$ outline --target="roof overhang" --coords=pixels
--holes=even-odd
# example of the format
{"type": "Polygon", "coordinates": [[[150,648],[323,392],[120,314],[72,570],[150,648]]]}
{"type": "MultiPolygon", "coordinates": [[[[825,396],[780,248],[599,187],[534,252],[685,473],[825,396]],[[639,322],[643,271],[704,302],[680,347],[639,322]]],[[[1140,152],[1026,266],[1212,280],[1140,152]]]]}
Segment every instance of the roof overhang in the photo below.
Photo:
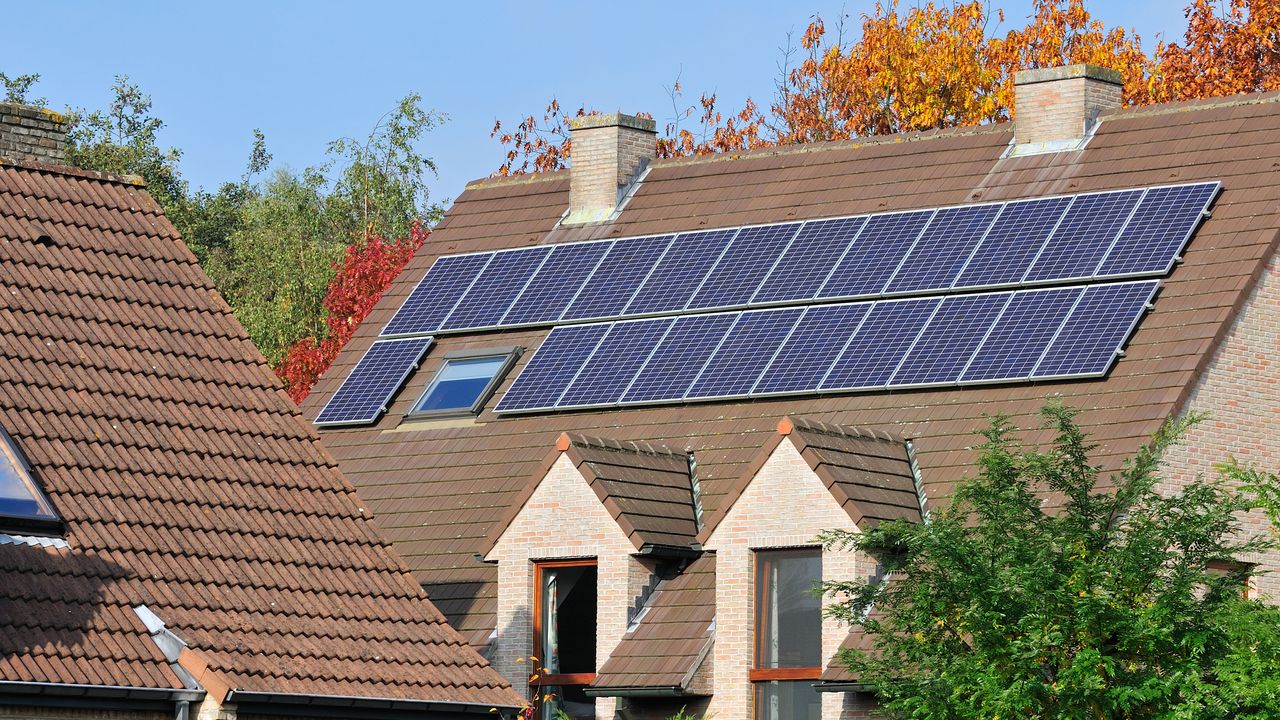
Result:
{"type": "Polygon", "coordinates": [[[433,720],[473,720],[478,716],[494,717],[493,709],[517,711],[517,706],[493,705],[479,705],[459,702],[331,695],[311,695],[233,690],[227,698],[227,702],[236,704],[238,713],[251,714],[268,714],[280,716],[322,718],[344,718],[350,720],[406,720],[410,718],[429,718],[433,720]]]}
{"type": "Polygon", "coordinates": [[[814,687],[819,692],[872,692],[873,688],[869,685],[856,682],[847,682],[826,681],[817,683],[814,687]]]}
{"type": "Polygon", "coordinates": [[[32,682],[0,681],[0,705],[14,705],[54,707],[134,710],[146,710],[167,709],[178,703],[202,701],[206,694],[203,690],[134,687],[32,682]]]}
{"type": "Polygon", "coordinates": [[[585,694],[589,697],[682,697],[693,696],[684,689],[678,686],[662,686],[658,687],[586,687],[585,694]]]}

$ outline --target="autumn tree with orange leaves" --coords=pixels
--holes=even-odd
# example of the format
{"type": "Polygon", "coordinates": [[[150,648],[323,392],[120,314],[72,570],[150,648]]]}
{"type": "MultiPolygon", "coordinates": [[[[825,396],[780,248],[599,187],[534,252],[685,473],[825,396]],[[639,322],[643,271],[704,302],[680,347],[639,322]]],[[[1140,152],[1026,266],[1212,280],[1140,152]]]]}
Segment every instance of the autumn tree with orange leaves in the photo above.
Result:
{"type": "MultiPolygon", "coordinates": [[[[678,82],[669,89],[677,110],[656,145],[659,158],[742,151],[776,145],[832,140],[1005,121],[1012,118],[1013,76],[1017,70],[1088,62],[1121,71],[1125,82],[1124,103],[1135,105],[1280,89],[1280,0],[1193,0],[1186,10],[1187,24],[1182,43],[1159,42],[1149,54],[1143,50],[1139,36],[1122,28],[1107,28],[1087,11],[1084,0],[1036,0],[1034,14],[1025,26],[998,33],[1006,18],[980,0],[939,6],[931,2],[905,9],[895,0],[862,17],[856,38],[843,17],[830,30],[819,16],[785,54],[773,98],[766,110],[749,98],[737,112],[721,111],[714,94],[703,94],[695,106],[680,109],[681,88],[678,82]]],[[[528,115],[509,130],[497,121],[491,134],[508,149],[498,175],[553,171],[567,166],[572,149],[567,124],[572,117],[593,113],[584,106],[569,112],[553,99],[540,118],[528,115]]]]}

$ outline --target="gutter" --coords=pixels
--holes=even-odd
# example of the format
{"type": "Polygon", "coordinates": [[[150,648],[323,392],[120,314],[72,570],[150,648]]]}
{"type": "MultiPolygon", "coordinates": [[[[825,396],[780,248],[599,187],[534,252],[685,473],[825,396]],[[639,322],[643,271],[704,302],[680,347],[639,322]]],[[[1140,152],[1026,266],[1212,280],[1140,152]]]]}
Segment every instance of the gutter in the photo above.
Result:
{"type": "Polygon", "coordinates": [[[819,692],[873,692],[873,687],[866,684],[854,681],[822,681],[813,686],[819,692]]]}
{"type": "Polygon", "coordinates": [[[601,688],[589,687],[585,688],[585,694],[589,697],[679,697],[688,695],[683,688],[676,686],[658,686],[656,687],[635,687],[601,688]]]}
{"type": "Polygon", "coordinates": [[[226,703],[235,703],[240,714],[270,714],[282,716],[320,718],[344,718],[352,720],[400,720],[411,717],[439,720],[475,720],[476,716],[503,717],[499,712],[496,716],[493,710],[515,714],[520,708],[509,705],[483,705],[459,702],[334,695],[305,695],[284,693],[232,690],[226,699],[226,703]]]}
{"type": "Polygon", "coordinates": [[[641,546],[636,555],[669,559],[695,560],[702,556],[703,552],[701,548],[695,548],[691,546],[677,546],[646,543],[641,546]]]}
{"type": "Polygon", "coordinates": [[[137,710],[167,710],[175,707],[204,701],[206,694],[203,690],[153,688],[121,686],[32,682],[0,681],[0,705],[25,705],[45,707],[137,710]]]}

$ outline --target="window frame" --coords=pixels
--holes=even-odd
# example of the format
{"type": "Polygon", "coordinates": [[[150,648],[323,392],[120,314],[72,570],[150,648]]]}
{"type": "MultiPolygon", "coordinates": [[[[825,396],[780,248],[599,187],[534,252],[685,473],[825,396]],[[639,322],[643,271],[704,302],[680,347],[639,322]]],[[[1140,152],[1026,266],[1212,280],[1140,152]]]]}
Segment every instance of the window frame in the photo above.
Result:
{"type": "MultiPolygon", "coordinates": [[[[756,688],[758,684],[773,681],[819,681],[823,670],[822,665],[801,667],[767,668],[761,667],[762,659],[762,642],[760,616],[763,609],[758,605],[761,594],[761,555],[809,554],[816,553],[819,560],[819,572],[818,583],[822,581],[821,561],[823,554],[821,546],[799,546],[795,547],[761,548],[753,549],[752,588],[752,663],[748,675],[752,688],[753,706],[758,692],[756,688]]],[[[753,717],[758,717],[759,708],[753,708],[753,717]]],[[[822,652],[820,644],[818,656],[821,663],[822,652]]],[[[819,629],[819,642],[821,642],[821,623],[819,629]]]]}
{"type": "Polygon", "coordinates": [[[15,441],[4,429],[0,427],[0,462],[11,462],[15,470],[36,501],[43,504],[48,510],[52,517],[47,518],[8,514],[0,511],[0,534],[30,534],[53,537],[61,537],[65,535],[66,527],[61,515],[37,480],[28,462],[15,441]]]}
{"type": "Polygon", "coordinates": [[[524,348],[520,346],[501,346],[493,347],[450,350],[441,356],[442,363],[422,392],[414,402],[406,417],[410,419],[428,419],[475,416],[482,411],[523,352],[524,348]],[[440,376],[448,366],[449,361],[504,357],[505,358],[471,406],[467,408],[448,408],[420,411],[416,409],[436,387],[440,376]]]}
{"type": "MultiPolygon", "coordinates": [[[[557,560],[533,560],[534,568],[534,584],[532,655],[538,658],[537,667],[543,667],[548,658],[542,645],[543,631],[543,574],[545,569],[585,567],[595,568],[597,575],[597,610],[599,606],[599,565],[597,557],[557,560]]],[[[538,678],[528,684],[535,687],[552,686],[585,686],[594,682],[597,672],[587,673],[566,673],[550,674],[538,673],[538,678]]]]}

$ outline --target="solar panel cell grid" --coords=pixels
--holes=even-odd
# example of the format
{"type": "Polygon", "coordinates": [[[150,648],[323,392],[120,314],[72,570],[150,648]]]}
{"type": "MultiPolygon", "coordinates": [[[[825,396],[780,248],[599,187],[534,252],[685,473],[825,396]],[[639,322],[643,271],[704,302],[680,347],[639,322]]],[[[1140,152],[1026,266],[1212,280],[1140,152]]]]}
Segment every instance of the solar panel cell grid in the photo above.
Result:
{"type": "Polygon", "coordinates": [[[871,307],[871,303],[847,304],[816,306],[808,308],[753,390],[752,394],[790,393],[817,390],[832,361],[838,356],[848,340],[858,328],[871,307]]]}
{"type": "Polygon", "coordinates": [[[561,318],[562,321],[612,317],[620,315],[645,279],[668,250],[674,238],[671,234],[670,235],[616,240],[602,261],[597,266],[561,318]]]}
{"type": "Polygon", "coordinates": [[[1010,299],[1011,293],[988,294],[950,297],[944,300],[892,377],[890,385],[923,385],[943,383],[955,383],[979,345],[992,327],[1010,299]]]}
{"type": "Polygon", "coordinates": [[[737,230],[716,230],[680,234],[674,241],[671,248],[654,269],[626,308],[625,314],[629,315],[678,311],[684,308],[699,287],[709,270],[720,257],[736,234],[737,230]]]}
{"type": "Polygon", "coordinates": [[[934,213],[933,210],[871,216],[865,227],[818,294],[819,298],[865,297],[879,294],[911,248],[934,213]]]}
{"type": "Polygon", "coordinates": [[[381,334],[388,335],[434,332],[448,315],[458,301],[484,269],[493,253],[480,253],[469,255],[445,256],[437,258],[424,277],[405,300],[381,334]]]}
{"type": "Polygon", "coordinates": [[[678,318],[620,400],[625,403],[681,399],[737,318],[737,312],[712,315],[688,316],[678,318]]]}
{"type": "Polygon", "coordinates": [[[949,287],[974,251],[1003,206],[999,204],[976,205],[942,209],[937,212],[914,246],[904,259],[901,266],[885,289],[885,293],[902,293],[949,287]]]}
{"type": "Polygon", "coordinates": [[[1158,281],[1151,281],[1088,286],[1031,376],[1036,378],[1089,375],[1104,373],[1108,370],[1157,289],[1158,281]]]}
{"type": "Polygon", "coordinates": [[[867,217],[860,217],[806,222],[752,299],[755,304],[809,299],[815,296],[866,223],[867,217]]]}
{"type": "Polygon", "coordinates": [[[961,382],[978,382],[1024,378],[1029,376],[1083,291],[1081,287],[1019,292],[1015,294],[1002,315],[975,354],[960,378],[961,382]]]}
{"type": "Polygon", "coordinates": [[[705,281],[686,309],[699,309],[741,306],[749,303],[764,279],[777,262],[800,227],[800,223],[785,224],[753,227],[741,229],[729,247],[708,274],[705,281]]]}
{"type": "Polygon", "coordinates": [[[495,409],[499,412],[554,406],[610,328],[608,324],[562,326],[553,329],[499,402],[495,409]]]}
{"type": "Polygon", "coordinates": [[[1122,276],[1148,273],[1165,274],[1196,228],[1218,190],[1218,183],[1204,183],[1195,185],[1153,188],[1148,191],[1098,270],[1097,275],[1103,277],[1122,276]]]}
{"type": "Polygon", "coordinates": [[[383,411],[386,405],[433,342],[431,337],[412,338],[376,341],[372,344],[316,418],[316,425],[330,425],[373,422],[383,411]]]}
{"type": "Polygon", "coordinates": [[[444,322],[442,330],[496,326],[550,253],[551,246],[543,246],[496,253],[484,272],[474,282],[444,322]]]}
{"type": "Polygon", "coordinates": [[[804,308],[786,308],[775,310],[751,311],[738,314],[736,322],[689,390],[687,398],[700,398],[744,396],[750,392],[804,312],[804,308]]]}
{"type": "Polygon", "coordinates": [[[553,322],[557,320],[610,248],[611,242],[593,242],[554,246],[551,253],[500,322],[504,325],[553,322]]]}
{"type": "Polygon", "coordinates": [[[938,307],[940,298],[921,298],[909,300],[877,302],[821,384],[823,390],[842,390],[886,386],[906,353],[912,346],[938,307]]]}
{"type": "Polygon", "coordinates": [[[1070,203],[1070,196],[1007,203],[952,287],[959,288],[1006,285],[1019,283],[1026,274],[1030,264],[1042,247],[1070,203]]]}
{"type": "Polygon", "coordinates": [[[1142,196],[1143,190],[1127,190],[1121,191],[1077,196],[1024,278],[1025,282],[1091,278],[1096,268],[1142,196]]]}
{"type": "Polygon", "coordinates": [[[572,407],[616,404],[672,324],[674,318],[657,318],[655,319],[612,323],[608,333],[559,401],[556,407],[572,407]]]}

